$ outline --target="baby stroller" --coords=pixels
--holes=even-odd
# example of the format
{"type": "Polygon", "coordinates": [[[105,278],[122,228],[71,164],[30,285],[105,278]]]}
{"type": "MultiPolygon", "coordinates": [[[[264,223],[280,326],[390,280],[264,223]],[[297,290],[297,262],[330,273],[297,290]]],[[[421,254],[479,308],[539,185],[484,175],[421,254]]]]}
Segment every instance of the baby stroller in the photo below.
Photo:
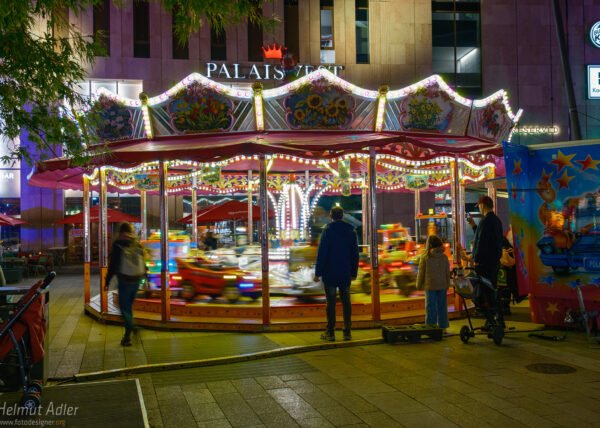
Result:
{"type": "Polygon", "coordinates": [[[9,317],[0,327],[0,377],[1,389],[5,391],[14,391],[22,388],[23,394],[19,402],[19,406],[32,411],[41,404],[42,383],[32,381],[30,373],[32,366],[43,359],[44,351],[43,347],[45,332],[45,321],[43,312],[44,298],[48,286],[57,274],[52,272],[43,279],[34,284],[19,300],[13,312],[9,317]]]}
{"type": "Polygon", "coordinates": [[[456,293],[460,296],[466,313],[469,324],[462,327],[460,331],[460,337],[463,343],[468,343],[469,339],[475,336],[475,331],[480,330],[493,340],[496,345],[501,345],[505,331],[505,327],[501,309],[498,300],[498,290],[491,281],[484,277],[477,274],[473,268],[468,268],[464,269],[453,269],[452,276],[456,293]],[[486,321],[484,326],[475,328],[473,326],[470,314],[466,304],[466,299],[471,299],[477,309],[484,314],[486,321]]]}

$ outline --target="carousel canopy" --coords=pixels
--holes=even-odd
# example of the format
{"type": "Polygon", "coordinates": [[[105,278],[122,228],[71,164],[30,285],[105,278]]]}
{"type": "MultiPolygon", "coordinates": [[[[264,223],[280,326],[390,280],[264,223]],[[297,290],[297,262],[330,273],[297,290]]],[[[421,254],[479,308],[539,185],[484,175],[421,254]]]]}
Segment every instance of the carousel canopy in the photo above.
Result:
{"type": "MultiPolygon", "coordinates": [[[[360,88],[322,69],[278,88],[263,90],[258,83],[252,90],[234,89],[194,73],[163,94],[148,99],[143,93],[138,100],[126,99],[101,89],[91,109],[102,117],[97,132],[103,143],[89,148],[92,159],[85,167],[74,167],[69,159],[59,158],[39,163],[30,178],[30,184],[50,188],[81,189],[84,174],[88,174],[94,184],[96,167],[106,166],[109,190],[135,194],[141,190],[156,191],[157,160],[167,161],[169,166],[169,192],[186,193],[193,186],[209,193],[219,193],[248,187],[247,172],[258,170],[258,160],[261,155],[268,157],[270,177],[305,171],[333,188],[342,186],[344,179],[354,183],[354,190],[359,187],[369,153],[376,153],[378,187],[392,189],[410,188],[417,181],[422,188],[444,185],[448,180],[448,164],[453,160],[462,161],[467,179],[477,180],[494,174],[502,142],[508,138],[521,113],[513,114],[505,91],[501,90],[483,100],[469,100],[458,95],[437,75],[405,88],[393,91],[384,86],[377,91],[360,88]]],[[[279,182],[293,180],[275,177],[271,189],[279,182]]]]}

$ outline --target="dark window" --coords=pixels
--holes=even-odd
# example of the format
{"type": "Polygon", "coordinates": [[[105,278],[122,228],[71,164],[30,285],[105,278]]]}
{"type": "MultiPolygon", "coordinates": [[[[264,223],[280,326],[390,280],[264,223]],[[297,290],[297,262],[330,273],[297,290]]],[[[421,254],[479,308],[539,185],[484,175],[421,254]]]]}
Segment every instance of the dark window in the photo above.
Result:
{"type": "Polygon", "coordinates": [[[134,57],[143,58],[149,58],[150,56],[149,19],[149,5],[147,1],[143,0],[134,0],[133,5],[133,17],[134,57]]]}
{"type": "Polygon", "coordinates": [[[172,12],[172,53],[173,59],[189,59],[189,44],[187,39],[182,43],[176,34],[175,30],[176,26],[176,18],[177,10],[175,7],[172,12]]]}
{"type": "Polygon", "coordinates": [[[226,33],[224,29],[217,31],[211,25],[211,60],[223,61],[227,60],[226,37],[226,33]]]}
{"type": "Polygon", "coordinates": [[[103,47],[105,56],[110,56],[110,0],[104,0],[93,6],[93,29],[94,41],[103,47]]]}
{"type": "Polygon", "coordinates": [[[291,53],[297,60],[299,57],[299,21],[298,0],[285,0],[284,7],[284,29],[285,45],[289,53],[291,53]]]}
{"type": "MultiPolygon", "coordinates": [[[[248,21],[248,61],[263,61],[263,54],[262,50],[263,44],[263,30],[261,25],[248,21]]],[[[258,9],[258,14],[262,16],[262,9],[258,9]]]]}
{"type": "Polygon", "coordinates": [[[456,89],[461,95],[472,98],[477,98],[481,96],[481,44],[480,35],[481,21],[479,0],[451,0],[447,1],[432,1],[432,66],[433,72],[441,75],[447,83],[456,89]]]}
{"type": "Polygon", "coordinates": [[[369,5],[368,0],[355,0],[355,14],[356,36],[356,64],[369,64],[369,5]]]}

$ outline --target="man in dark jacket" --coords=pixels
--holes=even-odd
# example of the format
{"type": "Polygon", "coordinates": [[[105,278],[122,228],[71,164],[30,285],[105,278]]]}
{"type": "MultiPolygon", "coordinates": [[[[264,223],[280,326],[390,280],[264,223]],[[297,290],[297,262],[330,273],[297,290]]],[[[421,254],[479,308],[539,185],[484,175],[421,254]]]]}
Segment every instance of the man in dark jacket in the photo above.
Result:
{"type": "Polygon", "coordinates": [[[482,196],[478,202],[478,206],[483,218],[477,227],[472,218],[468,220],[475,232],[472,256],[476,271],[479,275],[489,279],[496,287],[502,252],[503,232],[503,228],[501,220],[497,217],[493,211],[493,202],[491,198],[487,196],[482,196]]]}
{"type": "Polygon", "coordinates": [[[351,340],[351,316],[350,285],[352,280],[357,276],[359,256],[357,237],[353,227],[342,220],[344,213],[342,207],[336,206],[331,209],[330,216],[333,221],[326,226],[321,236],[317,257],[314,281],[323,280],[327,303],[327,331],[320,336],[322,340],[335,341],[336,307],[336,287],[339,291],[343,308],[344,330],[344,340],[351,340]]]}

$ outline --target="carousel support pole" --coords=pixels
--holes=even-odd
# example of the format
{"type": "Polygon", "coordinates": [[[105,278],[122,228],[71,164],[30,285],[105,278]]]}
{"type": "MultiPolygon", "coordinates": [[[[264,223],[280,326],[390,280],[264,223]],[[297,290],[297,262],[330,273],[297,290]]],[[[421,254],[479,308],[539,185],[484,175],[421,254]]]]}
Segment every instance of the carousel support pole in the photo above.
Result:
{"type": "Polygon", "coordinates": [[[460,179],[458,158],[456,158],[450,162],[451,185],[452,213],[453,243],[453,261],[455,265],[461,265],[462,263],[460,258],[458,249],[461,245],[462,225],[460,222],[460,215],[459,213],[462,208],[458,205],[462,204],[459,199],[461,193],[460,188],[460,179]]]}
{"type": "Polygon", "coordinates": [[[420,223],[419,222],[418,217],[421,211],[421,209],[420,190],[416,189],[414,195],[414,206],[415,228],[415,241],[417,245],[419,243],[420,233],[419,227],[420,223]]]}
{"type": "Polygon", "coordinates": [[[194,177],[193,184],[191,191],[191,206],[192,242],[198,248],[198,230],[197,211],[198,213],[197,206],[197,196],[196,181],[196,177],[194,177]]]}
{"type": "Polygon", "coordinates": [[[105,290],[105,280],[107,272],[108,260],[108,243],[107,198],[106,175],[105,167],[100,167],[99,176],[99,225],[98,229],[99,233],[99,257],[100,279],[100,299],[101,313],[108,313],[108,294],[105,290]]]}
{"type": "MultiPolygon", "coordinates": [[[[458,157],[450,162],[451,196],[453,239],[453,263],[456,268],[463,265],[458,249],[461,241],[462,229],[462,224],[459,219],[459,211],[462,209],[458,206],[462,203],[458,200],[460,192],[460,179],[458,157]]],[[[454,311],[460,311],[462,303],[459,295],[455,292],[454,297],[454,311]]]]}
{"type": "Polygon", "coordinates": [[[148,236],[147,219],[147,195],[145,190],[141,190],[140,193],[141,218],[141,239],[146,240],[148,236]]]}
{"type": "Polygon", "coordinates": [[[381,319],[380,296],[379,276],[378,243],[376,229],[376,152],[371,147],[368,163],[368,182],[369,222],[368,226],[369,236],[371,268],[371,287],[372,315],[373,319],[377,324],[381,319]]]}
{"type": "Polygon", "coordinates": [[[160,250],[161,272],[160,280],[161,290],[161,322],[167,322],[170,318],[170,299],[169,272],[168,235],[169,231],[168,224],[168,199],[167,184],[168,164],[163,160],[159,160],[159,187],[160,225],[161,229],[160,238],[160,250]]]}
{"type": "MultiPolygon", "coordinates": [[[[300,238],[306,242],[309,242],[311,239],[311,234],[309,225],[310,215],[307,215],[304,219],[304,225],[303,223],[304,231],[304,235],[300,238]]],[[[310,203],[310,196],[309,192],[310,182],[310,171],[306,169],[305,174],[305,187],[306,201],[310,203]]],[[[304,207],[301,208],[304,209],[304,207]]]]}
{"type": "Polygon", "coordinates": [[[260,155],[259,164],[259,195],[260,217],[260,234],[261,256],[262,278],[262,315],[263,327],[270,326],[270,301],[269,278],[268,230],[268,206],[267,183],[267,160],[265,155],[260,155]]]}
{"type": "Polygon", "coordinates": [[[84,277],[84,304],[89,304],[91,297],[91,245],[90,222],[90,180],[84,175],[83,182],[83,196],[84,234],[84,277]]]}
{"type": "Polygon", "coordinates": [[[253,240],[253,205],[252,176],[252,170],[248,170],[248,179],[247,177],[248,183],[247,189],[248,207],[248,216],[247,229],[248,245],[252,244],[253,240]]]}
{"type": "Polygon", "coordinates": [[[363,177],[363,183],[361,187],[361,196],[362,218],[362,245],[368,245],[369,235],[368,233],[369,229],[369,221],[368,198],[368,187],[366,183],[366,177],[363,177]]]}

